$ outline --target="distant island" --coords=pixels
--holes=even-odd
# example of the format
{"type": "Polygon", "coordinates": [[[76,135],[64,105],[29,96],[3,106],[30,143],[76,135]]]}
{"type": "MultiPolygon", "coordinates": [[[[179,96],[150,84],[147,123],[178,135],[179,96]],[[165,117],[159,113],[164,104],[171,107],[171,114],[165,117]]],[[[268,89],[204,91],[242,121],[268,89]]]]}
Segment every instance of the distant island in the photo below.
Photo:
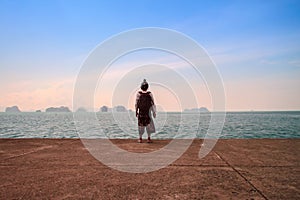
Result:
{"type": "Polygon", "coordinates": [[[110,109],[106,106],[102,106],[99,111],[102,112],[108,112],[109,110],[110,109]]]}
{"type": "Polygon", "coordinates": [[[185,109],[184,112],[197,112],[206,113],[211,112],[205,107],[201,107],[199,108],[185,109]]]}
{"type": "Polygon", "coordinates": [[[118,112],[126,112],[127,110],[124,106],[120,105],[119,105],[117,106],[116,106],[112,108],[110,108],[106,106],[102,106],[99,111],[100,112],[113,112],[111,111],[118,112]]]}
{"type": "Polygon", "coordinates": [[[87,110],[83,107],[81,107],[77,109],[76,112],[87,112],[87,110]]]}
{"type": "Polygon", "coordinates": [[[14,113],[21,112],[19,108],[17,107],[19,106],[14,106],[10,107],[6,107],[5,112],[14,113]]]}
{"type": "Polygon", "coordinates": [[[71,112],[69,108],[64,106],[60,106],[62,107],[51,107],[46,109],[45,112],[71,112]]]}
{"type": "MultiPolygon", "coordinates": [[[[99,112],[105,113],[106,112],[133,112],[131,109],[127,109],[126,107],[122,105],[118,105],[111,108],[107,106],[103,105],[105,106],[100,107],[99,112]]],[[[62,106],[58,107],[50,107],[45,110],[45,112],[73,112],[66,106],[62,106]]],[[[205,107],[199,107],[201,108],[196,108],[184,109],[183,113],[184,112],[189,113],[209,113],[210,111],[205,107]]],[[[5,112],[10,113],[17,113],[22,111],[17,107],[19,106],[12,106],[10,107],[6,107],[5,112]]],[[[82,112],[82,113],[86,112],[90,112],[89,110],[83,107],[79,107],[75,112],[82,112]]],[[[36,110],[32,112],[34,112],[39,113],[43,111],[41,110],[36,110]]]]}

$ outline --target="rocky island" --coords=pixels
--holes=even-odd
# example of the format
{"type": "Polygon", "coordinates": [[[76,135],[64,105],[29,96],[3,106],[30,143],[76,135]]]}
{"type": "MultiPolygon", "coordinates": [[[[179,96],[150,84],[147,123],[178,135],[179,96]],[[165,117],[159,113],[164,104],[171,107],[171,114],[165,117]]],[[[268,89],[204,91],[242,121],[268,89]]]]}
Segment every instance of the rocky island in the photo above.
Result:
{"type": "Polygon", "coordinates": [[[60,106],[62,107],[51,107],[46,109],[45,112],[71,112],[69,108],[64,106],[60,106]]]}
{"type": "Polygon", "coordinates": [[[6,107],[5,112],[14,113],[21,112],[19,108],[17,107],[19,106],[14,106],[10,107],[6,107]]]}
{"type": "Polygon", "coordinates": [[[211,112],[205,107],[201,107],[199,108],[185,109],[184,112],[195,112],[206,113],[211,112]]]}
{"type": "Polygon", "coordinates": [[[81,107],[77,109],[76,112],[87,112],[87,110],[83,107],[81,107]]]}

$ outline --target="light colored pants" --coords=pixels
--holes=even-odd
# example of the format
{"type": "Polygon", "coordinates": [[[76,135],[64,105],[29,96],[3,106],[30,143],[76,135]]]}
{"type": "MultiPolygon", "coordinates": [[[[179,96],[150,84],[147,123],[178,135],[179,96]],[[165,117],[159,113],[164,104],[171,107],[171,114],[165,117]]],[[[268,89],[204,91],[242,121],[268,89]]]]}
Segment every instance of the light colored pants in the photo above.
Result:
{"type": "Polygon", "coordinates": [[[141,138],[145,131],[145,127],[148,135],[149,138],[152,132],[153,133],[155,132],[155,128],[152,118],[150,123],[151,124],[149,124],[146,126],[138,126],[138,129],[140,138],[141,138]]]}

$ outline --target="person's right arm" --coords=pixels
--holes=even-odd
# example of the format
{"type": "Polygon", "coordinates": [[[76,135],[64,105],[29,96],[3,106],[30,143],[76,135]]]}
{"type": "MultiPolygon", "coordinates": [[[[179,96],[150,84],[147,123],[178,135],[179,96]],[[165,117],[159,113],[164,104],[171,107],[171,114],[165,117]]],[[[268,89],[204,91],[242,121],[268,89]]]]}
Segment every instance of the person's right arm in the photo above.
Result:
{"type": "Polygon", "coordinates": [[[152,93],[150,93],[150,94],[153,104],[151,107],[152,113],[153,113],[153,117],[156,118],[156,106],[154,102],[154,99],[152,93]]]}
{"type": "Polygon", "coordinates": [[[138,104],[137,106],[138,102],[138,101],[140,97],[140,93],[138,92],[136,96],[135,108],[136,112],[136,117],[138,117],[138,104]]]}

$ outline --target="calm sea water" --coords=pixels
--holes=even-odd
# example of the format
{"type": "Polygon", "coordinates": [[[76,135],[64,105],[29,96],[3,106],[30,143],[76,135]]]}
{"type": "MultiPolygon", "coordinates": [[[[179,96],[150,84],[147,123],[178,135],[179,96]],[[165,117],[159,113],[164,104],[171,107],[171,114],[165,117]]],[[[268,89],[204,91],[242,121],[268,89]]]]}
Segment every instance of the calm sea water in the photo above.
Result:
{"type": "MultiPolygon", "coordinates": [[[[0,138],[67,138],[90,137],[128,138],[137,138],[137,121],[133,113],[82,113],[82,119],[87,119],[79,122],[74,122],[73,113],[0,113],[0,138]],[[88,120],[92,117],[97,120],[88,120]]],[[[220,138],[300,138],[300,112],[227,112],[225,123],[220,138]]],[[[204,138],[210,123],[211,114],[207,113],[196,114],[190,113],[158,113],[155,123],[157,132],[153,134],[153,138],[167,139],[168,138],[204,138]]]]}

